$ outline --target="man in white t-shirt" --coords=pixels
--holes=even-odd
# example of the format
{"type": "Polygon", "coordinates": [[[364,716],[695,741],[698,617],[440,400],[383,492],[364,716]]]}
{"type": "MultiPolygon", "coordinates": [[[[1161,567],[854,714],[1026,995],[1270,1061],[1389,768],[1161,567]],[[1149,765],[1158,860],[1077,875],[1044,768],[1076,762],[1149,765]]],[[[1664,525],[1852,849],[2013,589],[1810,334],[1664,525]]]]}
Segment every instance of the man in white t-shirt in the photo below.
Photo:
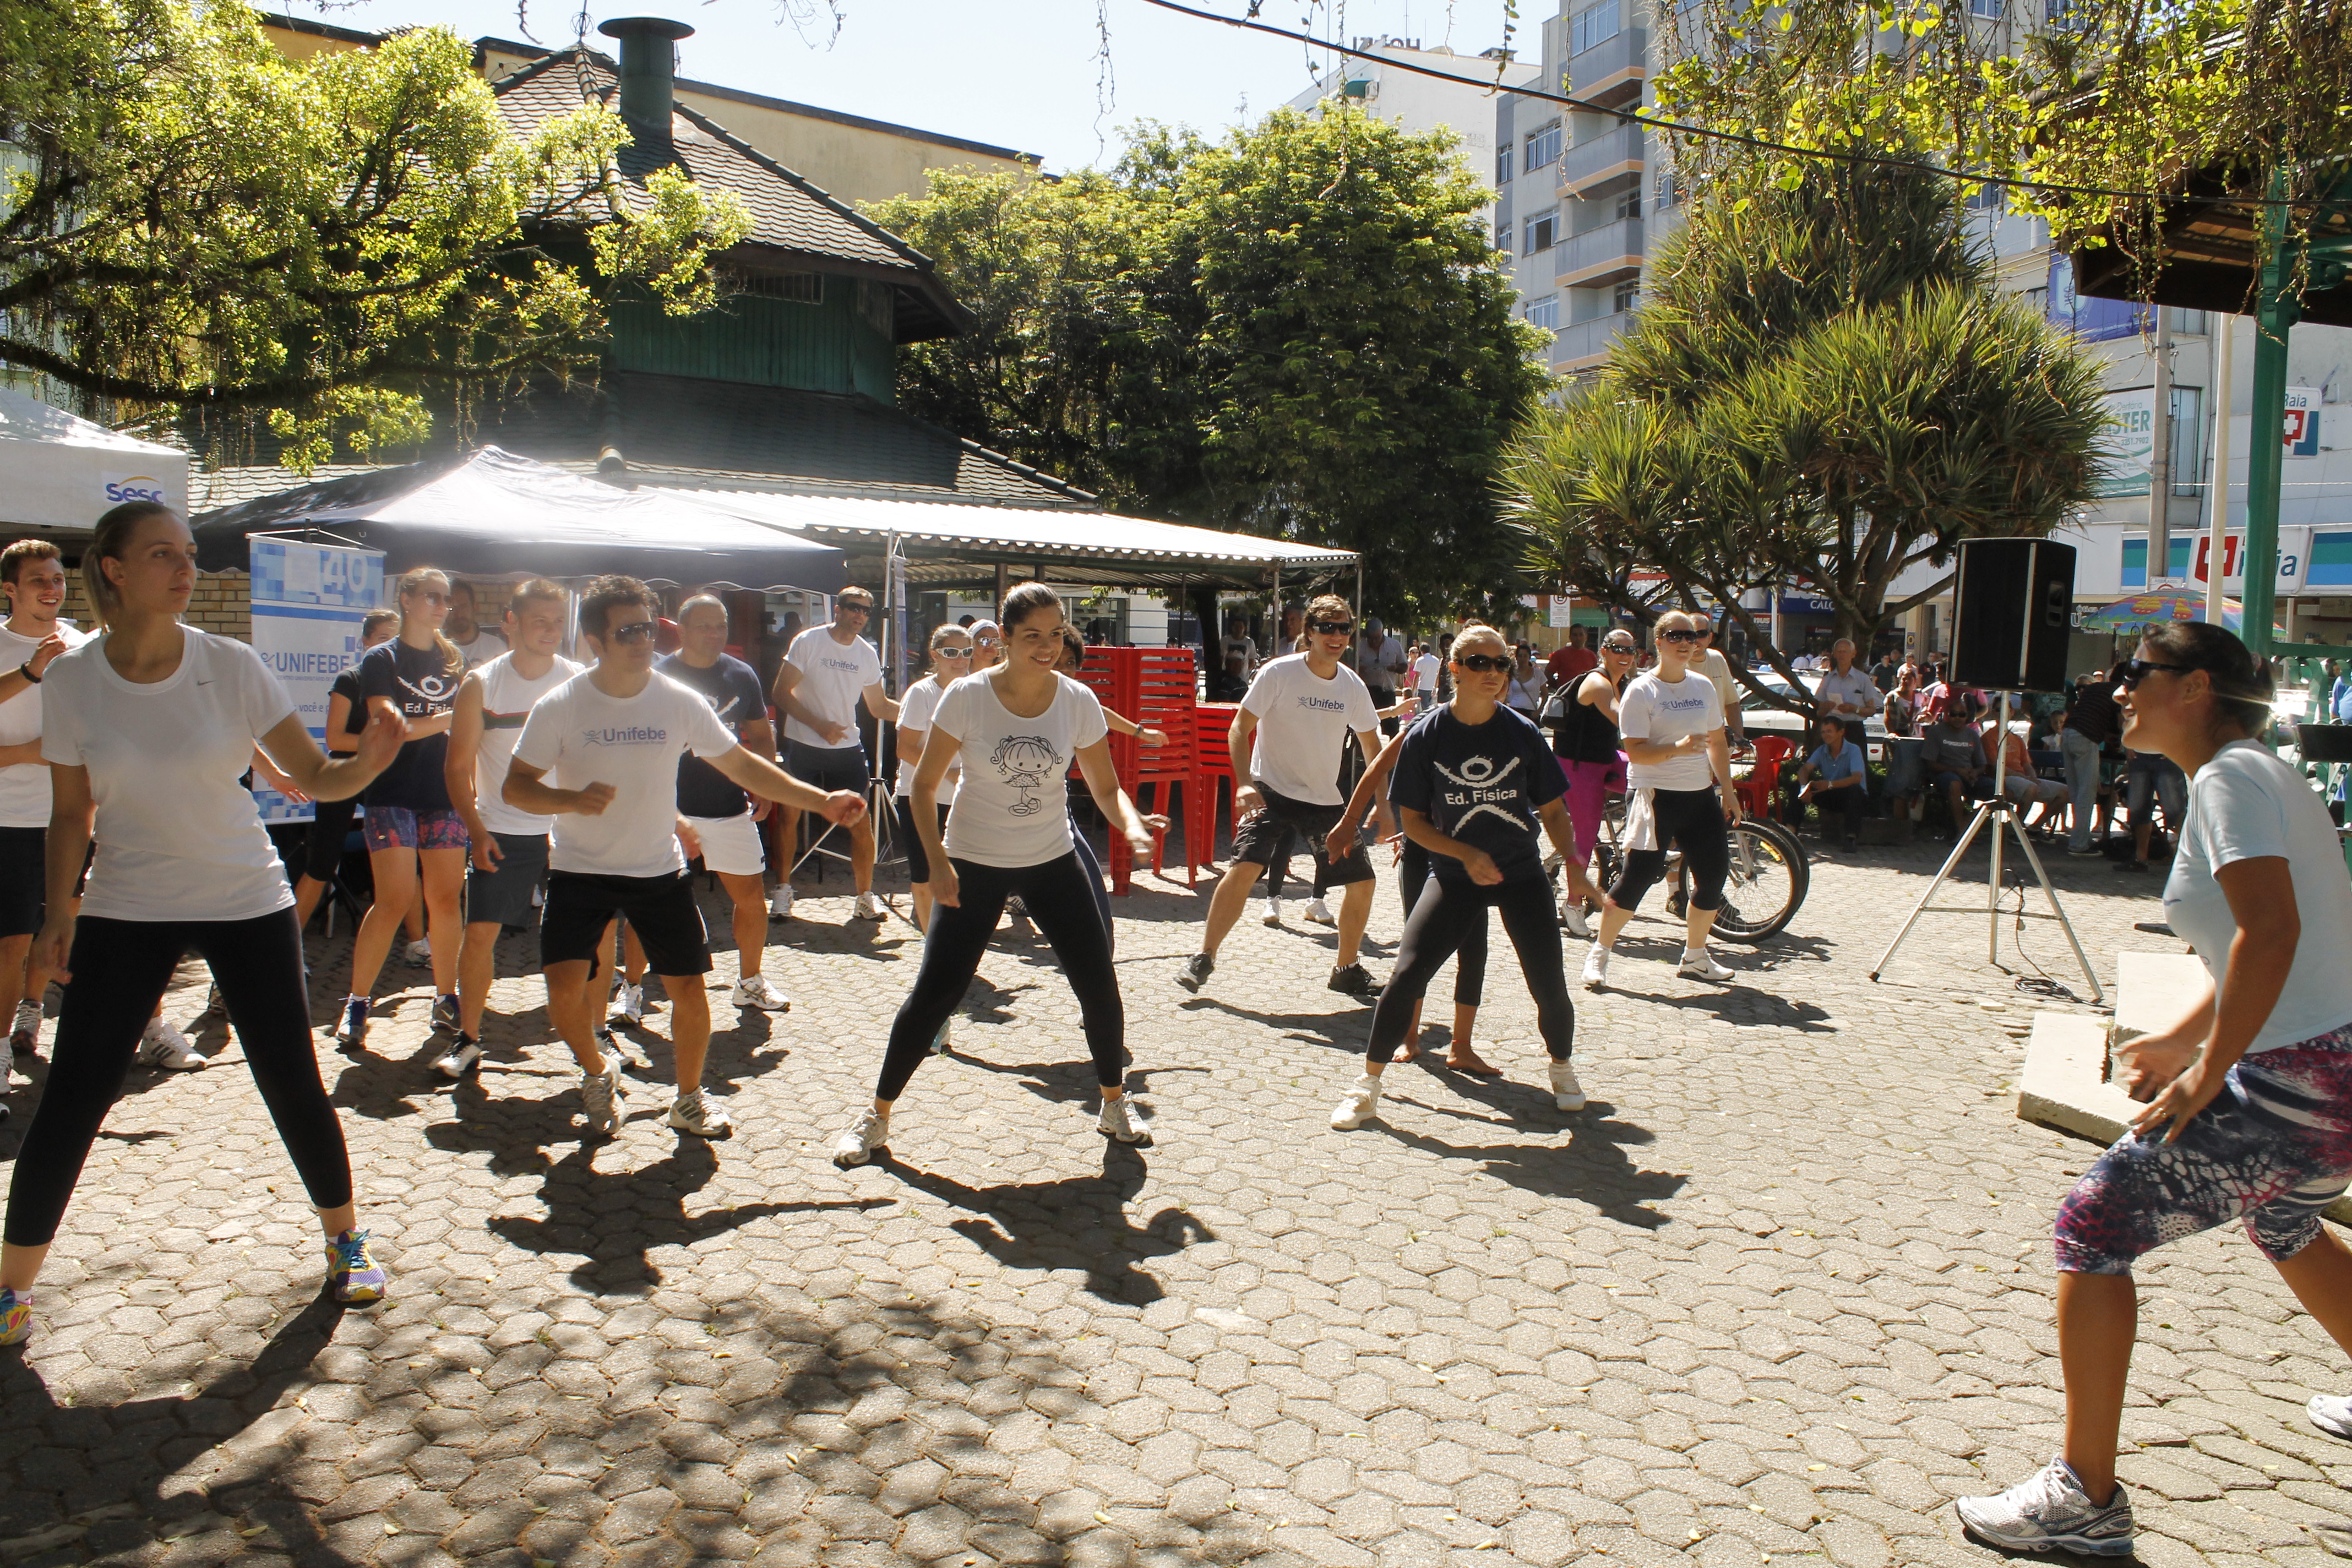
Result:
{"type": "Polygon", "coordinates": [[[1279,858],[1285,832],[1297,831],[1317,862],[1318,886],[1343,886],[1337,959],[1328,987],[1370,1004],[1381,990],[1359,962],[1359,947],[1370,911],[1374,871],[1360,844],[1337,864],[1326,860],[1325,841],[1346,806],[1337,783],[1348,739],[1353,735],[1368,764],[1380,750],[1379,711],[1362,679],[1343,665],[1354,634],[1352,611],[1345,598],[1324,595],[1307,608],[1308,651],[1268,661],[1248,690],[1228,736],[1232,757],[1247,760],[1245,782],[1236,783],[1234,861],[1213,896],[1201,952],[1187,961],[1177,983],[1196,992],[1213,972],[1215,953],[1245,906],[1251,889],[1268,866],[1279,858]]]}
{"type": "MultiPolygon", "coordinates": [[[[856,793],[862,800],[870,783],[871,769],[857,723],[856,710],[860,700],[877,721],[897,720],[898,705],[886,695],[877,651],[862,635],[875,604],[869,591],[851,585],[835,596],[833,623],[808,629],[794,638],[778,669],[771,695],[784,721],[785,764],[793,775],[822,790],[856,793]]],[[[871,821],[861,816],[850,828],[855,919],[881,920],[884,909],[871,889],[877,846],[871,821]]],[[[770,912],[778,919],[788,915],[793,904],[792,874],[801,813],[788,803],[777,812],[782,865],[770,912]]]]}
{"type": "Polygon", "coordinates": [[[461,650],[468,668],[477,668],[507,652],[509,645],[504,637],[479,625],[476,591],[471,584],[460,579],[452,581],[447,617],[442,629],[444,635],[461,650]]]}
{"type": "Polygon", "coordinates": [[[595,1036],[594,971],[607,925],[616,916],[627,918],[669,998],[678,1093],[667,1115],[670,1127],[708,1138],[727,1135],[730,1121],[701,1092],[699,1081],[709,1035],[707,934],[677,836],[677,759],[689,751],[751,794],[850,825],[866,812],[861,795],[814,789],[744,747],[700,694],[654,669],[657,604],[650,588],[635,578],[610,575],[593,582],[582,602],[580,629],[596,661],[588,671],[553,689],[533,707],[514,749],[502,792],[505,804],[527,814],[553,817],[549,888],[540,934],[550,1018],[583,1069],[583,1110],[591,1134],[611,1134],[620,1122],[619,1063],[608,1062],[595,1036]]]}
{"type": "Polygon", "coordinates": [[[1413,688],[1418,711],[1425,712],[1435,706],[1444,663],[1433,646],[1423,644],[1412,663],[1413,688]]]}
{"type": "Polygon", "coordinates": [[[31,1056],[37,1051],[42,996],[50,977],[45,971],[27,971],[28,955],[45,909],[46,839],[52,807],[50,770],[41,759],[42,707],[39,682],[50,661],[89,637],[58,617],[67,595],[67,576],[56,544],[28,538],[0,552],[0,593],[5,593],[10,614],[0,632],[0,1016],[11,1017],[11,1054],[31,1056]]]}

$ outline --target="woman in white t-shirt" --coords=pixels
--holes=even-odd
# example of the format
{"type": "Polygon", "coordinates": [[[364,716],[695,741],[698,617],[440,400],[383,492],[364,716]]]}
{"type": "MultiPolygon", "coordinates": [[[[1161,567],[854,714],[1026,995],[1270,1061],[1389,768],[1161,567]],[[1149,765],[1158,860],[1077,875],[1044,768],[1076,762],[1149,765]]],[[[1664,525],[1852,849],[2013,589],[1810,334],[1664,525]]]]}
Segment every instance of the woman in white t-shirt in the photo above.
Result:
{"type": "MultiPolygon", "coordinates": [[[[915,923],[928,932],[932,902],[929,881],[929,872],[921,837],[915,828],[912,804],[913,784],[929,734],[931,717],[947,687],[970,673],[973,652],[971,635],[960,626],[948,622],[934,629],[929,643],[931,671],[908,686],[902,695],[896,727],[897,768],[894,800],[901,843],[905,846],[912,884],[915,923]]],[[[937,812],[943,826],[948,807],[943,804],[937,812]]]]}
{"type": "Polygon", "coordinates": [[[1679,846],[1692,886],[1685,918],[1686,940],[1679,973],[1719,984],[1735,977],[1708,954],[1706,943],[1720,906],[1729,864],[1727,816],[1736,822],[1741,811],[1730,775],[1724,705],[1716,684],[1694,667],[1702,637],[1693,617],[1679,611],[1662,615],[1654,630],[1659,664],[1632,679],[1618,704],[1622,752],[1628,759],[1625,855],[1603,908],[1599,931],[1583,964],[1582,982],[1589,990],[1601,988],[1616,939],[1651,886],[1663,875],[1668,846],[1679,846]]]}
{"type": "MultiPolygon", "coordinates": [[[[2163,899],[2168,921],[2201,959],[2209,979],[2185,1016],[2122,1047],[2132,1098],[2153,1101],[2061,1203],[2055,1224],[2058,1337],[2066,1392],[2062,1451],[2050,1465],[2003,1494],[1959,1500],[1959,1517],[1972,1532],[2007,1549],[2126,1554],[2131,1550],[2132,1510],[2114,1470],[2137,1313],[2133,1264],[2155,1247],[2237,1220],[2327,1333],[2352,1355],[2352,1253],[2321,1225],[2321,1211],[2352,1185],[2352,973],[2342,946],[2352,921],[2352,886],[2325,802],[2297,772],[2254,740],[2269,723],[2272,679],[2262,663],[2230,632],[2205,623],[2163,623],[2146,631],[2136,658],[2117,667],[2126,746],[2168,757],[2191,777],[2185,824],[2163,899]]],[[[2309,1419],[2329,1435],[2352,1440],[2352,1396],[2320,1394],[2308,1403],[2309,1419]]]]}
{"type": "Polygon", "coordinates": [[[47,911],[34,956],[66,985],[48,1080],[14,1164],[0,1268],[0,1343],[20,1342],[30,1333],[30,1292],[105,1114],[119,1095],[141,1036],[182,957],[192,951],[207,960],[265,1102],[322,1221],[331,1287],[347,1303],[377,1300],[386,1283],[356,1225],[346,1144],[318,1072],[293,890],[241,779],[258,742],[279,769],[313,799],[335,800],[358,793],[395,758],[407,732],[398,714],[380,713],[354,741],[355,755],[331,761],[320,752],[288,696],[250,646],[180,625],[195,581],[193,540],[184,521],[154,502],[130,502],[100,517],[80,568],[105,634],[54,661],[45,676],[43,752],[54,782],[47,855],[47,911]],[[95,832],[98,847],[76,915],[75,888],[95,832]]]}
{"type": "Polygon", "coordinates": [[[1033,581],[1008,594],[1002,615],[1006,657],[1003,668],[954,682],[936,707],[911,792],[913,825],[924,848],[934,903],[919,974],[893,1025],[874,1100],[831,1145],[836,1165],[862,1165],[887,1141],[891,1110],[974,976],[1009,898],[1020,896],[1076,996],[1103,1100],[1097,1128],[1123,1143],[1149,1143],[1149,1133],[1124,1100],[1124,1015],[1108,931],[1074,842],[1066,781],[1074,759],[1103,816],[1139,855],[1150,853],[1150,833],[1115,777],[1101,706],[1087,687],[1057,673],[1065,618],[1058,595],[1033,581]],[[960,763],[961,773],[942,840],[934,804],[947,772],[960,763]]]}

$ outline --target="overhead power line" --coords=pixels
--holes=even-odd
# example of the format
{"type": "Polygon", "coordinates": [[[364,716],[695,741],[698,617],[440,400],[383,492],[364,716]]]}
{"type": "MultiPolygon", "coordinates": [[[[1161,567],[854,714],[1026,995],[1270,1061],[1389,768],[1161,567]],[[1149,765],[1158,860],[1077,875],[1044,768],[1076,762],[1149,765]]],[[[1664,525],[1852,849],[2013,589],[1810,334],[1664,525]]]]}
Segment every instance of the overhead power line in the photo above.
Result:
{"type": "Polygon", "coordinates": [[[1758,136],[1654,117],[1535,87],[1507,87],[1498,80],[1469,77],[1421,65],[1256,20],[1258,0],[1253,0],[1248,16],[1234,17],[1181,4],[1180,0],[1144,0],[1145,4],[1190,17],[1275,37],[1428,78],[1562,105],[1652,129],[1808,159],[1911,171],[1969,184],[2072,195],[2161,203],[2184,203],[2250,208],[2340,208],[2347,204],[2326,199],[2200,195],[2174,193],[2123,190],[1972,174],[1921,161],[1872,153],[1806,147],[1758,136]]]}

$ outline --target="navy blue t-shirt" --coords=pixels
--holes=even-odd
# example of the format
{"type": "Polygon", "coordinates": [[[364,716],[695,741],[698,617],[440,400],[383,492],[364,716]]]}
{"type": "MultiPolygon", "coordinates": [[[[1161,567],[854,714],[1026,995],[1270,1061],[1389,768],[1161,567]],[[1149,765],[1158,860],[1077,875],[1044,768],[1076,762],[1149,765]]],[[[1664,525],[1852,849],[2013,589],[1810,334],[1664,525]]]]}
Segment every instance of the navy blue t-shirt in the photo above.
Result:
{"type": "MultiPolygon", "coordinates": [[[[392,699],[404,718],[415,721],[451,712],[466,669],[461,662],[453,675],[438,642],[419,649],[396,639],[366,651],[357,666],[362,702],[355,705],[354,719],[364,729],[366,704],[380,697],[392,699]]],[[[447,742],[446,731],[405,742],[390,766],[368,785],[362,796],[364,805],[393,807],[419,812],[451,810],[444,770],[447,742]]]]}
{"type": "MultiPolygon", "coordinates": [[[[714,665],[698,669],[680,652],[657,660],[656,669],[702,695],[722,724],[739,735],[741,726],[767,719],[766,700],[756,671],[746,662],[722,652],[714,665]]],[[[677,782],[677,810],[688,816],[718,818],[739,816],[747,809],[748,795],[708,763],[689,752],[680,757],[677,782]]]]}
{"type": "MultiPolygon", "coordinates": [[[[1422,812],[1438,831],[1487,853],[1508,881],[1543,876],[1538,810],[1566,793],[1565,774],[1538,726],[1518,712],[1500,706],[1486,722],[1473,726],[1455,718],[1450,706],[1434,710],[1413,725],[1402,744],[1391,781],[1391,805],[1422,812]]],[[[1443,879],[1468,883],[1467,867],[1452,856],[1432,855],[1433,870],[1443,879]]]]}

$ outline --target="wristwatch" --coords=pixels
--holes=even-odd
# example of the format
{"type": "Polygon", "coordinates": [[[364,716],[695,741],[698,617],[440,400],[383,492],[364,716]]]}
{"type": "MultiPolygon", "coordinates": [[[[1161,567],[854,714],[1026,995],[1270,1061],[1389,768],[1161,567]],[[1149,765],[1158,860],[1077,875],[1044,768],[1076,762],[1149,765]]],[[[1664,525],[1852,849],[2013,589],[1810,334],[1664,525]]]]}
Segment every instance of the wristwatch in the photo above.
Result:
{"type": "Polygon", "coordinates": [[[32,668],[31,661],[28,659],[19,667],[19,673],[31,684],[40,684],[43,677],[32,668]]]}

